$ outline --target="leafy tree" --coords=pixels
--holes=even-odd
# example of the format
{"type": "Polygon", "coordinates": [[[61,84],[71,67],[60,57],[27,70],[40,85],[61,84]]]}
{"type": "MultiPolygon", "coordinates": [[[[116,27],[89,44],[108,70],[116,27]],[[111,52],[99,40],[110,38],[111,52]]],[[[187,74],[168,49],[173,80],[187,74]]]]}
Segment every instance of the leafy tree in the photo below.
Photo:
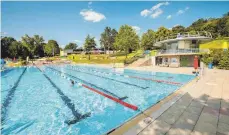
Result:
{"type": "Polygon", "coordinates": [[[22,37],[22,44],[27,47],[30,53],[30,56],[33,57],[36,55],[38,56],[42,56],[44,55],[43,46],[42,47],[44,40],[42,36],[41,37],[38,35],[34,35],[34,37],[31,37],[26,34],[26,35],[22,37]]]}
{"type": "Polygon", "coordinates": [[[219,62],[219,67],[220,69],[224,69],[229,70],[229,51],[224,51],[222,57],[219,62]]]}
{"type": "Polygon", "coordinates": [[[15,41],[14,41],[10,44],[9,48],[9,52],[10,52],[9,56],[12,58],[17,57],[19,54],[19,52],[21,44],[19,42],[15,41]]]}
{"type": "Polygon", "coordinates": [[[168,29],[164,27],[160,27],[157,31],[155,37],[156,35],[156,39],[159,39],[164,38],[170,35],[171,33],[172,32],[168,29]]]}
{"type": "Polygon", "coordinates": [[[59,46],[57,42],[58,41],[53,40],[49,40],[47,44],[44,45],[44,51],[47,56],[51,56],[58,55],[60,52],[59,46]]]}
{"type": "Polygon", "coordinates": [[[173,35],[174,34],[181,33],[185,32],[185,27],[180,25],[173,27],[172,30],[173,35]]]}
{"type": "Polygon", "coordinates": [[[187,29],[187,31],[195,30],[196,31],[202,31],[203,30],[202,26],[206,23],[207,23],[208,20],[206,19],[201,19],[203,18],[199,19],[191,24],[187,29]]]}
{"type": "Polygon", "coordinates": [[[1,40],[1,57],[4,58],[9,56],[10,52],[9,51],[9,47],[12,43],[12,42],[16,41],[14,38],[10,37],[3,37],[1,40]]]}
{"type": "Polygon", "coordinates": [[[44,48],[43,44],[44,46],[44,41],[43,37],[38,35],[34,35],[33,40],[34,38],[35,48],[35,52],[34,50],[35,54],[35,55],[40,56],[44,56],[44,49],[42,48],[44,48]]]}
{"type": "Polygon", "coordinates": [[[149,29],[146,33],[143,33],[141,41],[141,47],[145,48],[144,49],[144,50],[151,49],[152,49],[153,46],[155,41],[155,32],[153,30],[149,29]]]}
{"type": "Polygon", "coordinates": [[[10,51],[9,57],[14,58],[19,58],[26,59],[26,58],[29,54],[29,53],[28,49],[24,46],[23,46],[21,42],[15,41],[14,42],[13,41],[11,45],[10,43],[9,49],[9,53],[10,51]]]}
{"type": "Polygon", "coordinates": [[[64,49],[66,50],[67,49],[73,49],[73,50],[77,48],[77,44],[75,43],[70,43],[66,45],[64,49]]]}
{"type": "Polygon", "coordinates": [[[209,19],[209,21],[202,26],[202,29],[205,31],[207,31],[211,33],[214,39],[215,38],[219,36],[219,33],[217,31],[217,27],[218,19],[209,19]]]}
{"type": "Polygon", "coordinates": [[[118,33],[115,39],[115,43],[114,44],[116,49],[123,50],[126,54],[126,58],[127,56],[127,54],[132,50],[136,49],[139,45],[139,38],[134,29],[130,26],[126,25],[122,25],[120,28],[118,33]]]}
{"type": "Polygon", "coordinates": [[[106,50],[114,49],[114,45],[113,45],[115,41],[115,38],[117,34],[117,31],[114,29],[109,28],[111,27],[106,27],[104,31],[101,35],[100,42],[102,46],[105,50],[106,53],[106,50]]]}
{"type": "Polygon", "coordinates": [[[228,37],[229,35],[229,16],[225,16],[225,17],[219,19],[217,25],[217,30],[220,35],[218,36],[228,37]]]}
{"type": "Polygon", "coordinates": [[[96,43],[94,37],[90,37],[90,35],[88,35],[85,40],[84,47],[84,48],[86,51],[87,53],[88,51],[89,57],[89,61],[90,59],[90,51],[96,47],[96,43]]]}

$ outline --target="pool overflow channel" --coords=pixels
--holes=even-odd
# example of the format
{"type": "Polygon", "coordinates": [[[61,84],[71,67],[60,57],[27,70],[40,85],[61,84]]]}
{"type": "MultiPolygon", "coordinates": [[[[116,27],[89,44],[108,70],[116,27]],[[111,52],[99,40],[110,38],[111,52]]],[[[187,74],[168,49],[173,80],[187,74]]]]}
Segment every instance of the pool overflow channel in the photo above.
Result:
{"type": "MultiPolygon", "coordinates": [[[[151,81],[159,83],[162,83],[174,85],[184,85],[182,83],[170,81],[162,80],[155,79],[149,78],[140,77],[136,76],[131,76],[118,73],[111,73],[103,72],[91,69],[91,71],[100,73],[111,74],[121,76],[128,78],[139,79],[140,80],[151,81]]],[[[165,77],[163,76],[151,75],[153,76],[160,77],[165,77]]],[[[74,69],[72,65],[71,67],[74,69]]],[[[169,77],[167,78],[171,78],[173,77],[169,77]]],[[[149,87],[145,87],[145,89],[147,88],[149,87]]],[[[79,68],[78,69],[79,71],[79,68]]]]}
{"type": "Polygon", "coordinates": [[[74,124],[80,121],[81,120],[86,119],[84,118],[90,117],[91,113],[90,112],[82,115],[83,114],[81,114],[75,109],[75,105],[72,103],[71,99],[70,99],[65,95],[64,94],[58,86],[56,86],[56,84],[43,72],[40,68],[36,66],[37,68],[45,77],[52,85],[57,91],[57,92],[60,96],[62,100],[67,106],[71,111],[74,117],[72,120],[66,120],[65,123],[69,125],[74,124]]]}
{"type": "Polygon", "coordinates": [[[139,110],[137,106],[130,104],[126,102],[122,101],[123,100],[129,97],[124,96],[126,97],[119,97],[113,93],[106,90],[95,85],[85,81],[86,80],[83,80],[75,76],[71,75],[67,73],[62,72],[54,68],[46,66],[48,68],[60,73],[60,74],[64,74],[70,77],[80,81],[81,82],[85,84],[80,84],[84,87],[96,93],[101,95],[114,101],[124,106],[136,111],[137,110],[139,110]],[[100,90],[97,90],[91,87],[94,87],[98,89],[100,90]],[[91,86],[86,86],[89,85],[91,86]],[[88,85],[85,85],[86,84],[88,85]],[[113,96],[114,95],[116,96],[113,96]]]}
{"type": "Polygon", "coordinates": [[[146,89],[150,87],[144,87],[134,84],[130,84],[132,83],[125,82],[110,78],[102,76],[96,75],[91,73],[85,72],[75,69],[71,68],[73,69],[68,69],[67,67],[67,70],[70,70],[78,72],[83,73],[90,75],[91,75],[102,78],[110,80],[121,83],[128,85],[137,87],[142,89],[146,89]]]}
{"type": "Polygon", "coordinates": [[[13,87],[11,89],[10,88],[8,93],[6,97],[6,98],[3,103],[1,109],[1,122],[3,123],[5,120],[8,109],[8,107],[11,101],[14,96],[16,89],[18,86],[22,78],[22,77],[26,71],[27,67],[25,67],[25,68],[22,72],[18,79],[15,83],[13,87]]]}

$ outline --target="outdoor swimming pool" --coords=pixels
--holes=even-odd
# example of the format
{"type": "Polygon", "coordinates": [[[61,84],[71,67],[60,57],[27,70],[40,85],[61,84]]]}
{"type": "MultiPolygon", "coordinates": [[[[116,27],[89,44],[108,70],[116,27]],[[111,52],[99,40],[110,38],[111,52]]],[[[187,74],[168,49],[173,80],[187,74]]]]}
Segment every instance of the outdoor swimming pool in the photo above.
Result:
{"type": "Polygon", "coordinates": [[[115,71],[114,69],[97,67],[72,65],[52,66],[46,66],[40,67],[41,71],[36,67],[23,67],[10,69],[1,73],[1,85],[2,127],[2,134],[62,134],[82,134],[93,135],[104,134],[140,113],[151,106],[155,104],[160,100],[164,98],[188,82],[195,78],[195,76],[180,74],[175,74],[155,72],[147,72],[131,70],[121,70],[115,71]],[[70,79],[75,82],[75,86],[71,86],[70,79]]]}

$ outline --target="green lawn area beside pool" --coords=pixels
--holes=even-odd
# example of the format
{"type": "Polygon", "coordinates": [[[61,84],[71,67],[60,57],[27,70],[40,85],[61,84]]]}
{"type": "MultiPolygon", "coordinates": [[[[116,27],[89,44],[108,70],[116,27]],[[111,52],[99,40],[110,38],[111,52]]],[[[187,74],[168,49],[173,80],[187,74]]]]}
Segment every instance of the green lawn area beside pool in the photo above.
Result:
{"type": "Polygon", "coordinates": [[[106,54],[91,54],[90,57],[90,61],[89,59],[89,55],[76,54],[68,55],[67,58],[72,61],[76,63],[83,63],[94,64],[92,63],[98,64],[102,64],[119,63],[124,63],[124,62],[132,59],[132,58],[143,54],[143,51],[141,50],[139,50],[128,54],[126,59],[126,55],[124,54],[118,54],[117,52],[117,56],[115,55],[110,55],[110,56],[106,54]]]}

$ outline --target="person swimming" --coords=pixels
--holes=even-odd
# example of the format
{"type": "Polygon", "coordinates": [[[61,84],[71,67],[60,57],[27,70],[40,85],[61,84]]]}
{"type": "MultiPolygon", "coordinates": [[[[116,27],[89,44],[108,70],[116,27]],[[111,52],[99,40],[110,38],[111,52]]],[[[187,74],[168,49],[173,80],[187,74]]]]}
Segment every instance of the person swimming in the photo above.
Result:
{"type": "Polygon", "coordinates": [[[70,79],[72,87],[74,84],[76,83],[71,79],[70,79]]]}

